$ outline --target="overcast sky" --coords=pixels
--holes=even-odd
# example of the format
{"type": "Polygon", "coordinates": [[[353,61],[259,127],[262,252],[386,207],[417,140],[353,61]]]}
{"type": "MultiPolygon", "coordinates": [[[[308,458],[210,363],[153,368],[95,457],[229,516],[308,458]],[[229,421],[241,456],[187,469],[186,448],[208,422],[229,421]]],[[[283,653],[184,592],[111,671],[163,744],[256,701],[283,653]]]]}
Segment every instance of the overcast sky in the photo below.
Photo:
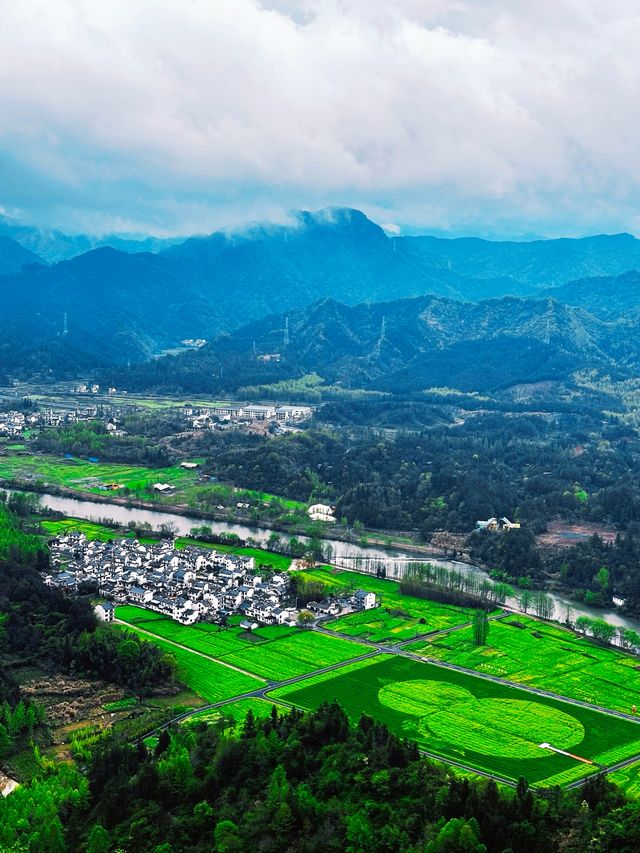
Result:
{"type": "Polygon", "coordinates": [[[251,220],[284,218],[290,209],[342,205],[358,207],[382,224],[423,232],[498,236],[578,234],[627,230],[640,234],[640,3],[633,0],[261,0],[0,0],[0,210],[23,219],[75,231],[148,231],[161,234],[205,232],[251,220]]]}

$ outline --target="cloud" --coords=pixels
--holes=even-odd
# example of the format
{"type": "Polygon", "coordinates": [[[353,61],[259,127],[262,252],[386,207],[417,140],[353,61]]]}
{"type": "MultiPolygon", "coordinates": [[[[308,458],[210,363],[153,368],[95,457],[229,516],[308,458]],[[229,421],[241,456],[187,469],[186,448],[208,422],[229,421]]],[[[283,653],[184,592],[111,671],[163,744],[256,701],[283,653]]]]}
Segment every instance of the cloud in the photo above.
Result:
{"type": "Polygon", "coordinates": [[[204,231],[250,219],[281,217],[288,208],[343,204],[359,206],[382,220],[430,229],[510,234],[533,229],[550,233],[640,229],[640,121],[638,103],[640,19],[635,2],[586,0],[390,0],[384,4],[363,0],[182,0],[59,0],[4,4],[0,48],[0,176],[0,205],[61,226],[99,230],[127,226],[164,232],[204,231]]]}

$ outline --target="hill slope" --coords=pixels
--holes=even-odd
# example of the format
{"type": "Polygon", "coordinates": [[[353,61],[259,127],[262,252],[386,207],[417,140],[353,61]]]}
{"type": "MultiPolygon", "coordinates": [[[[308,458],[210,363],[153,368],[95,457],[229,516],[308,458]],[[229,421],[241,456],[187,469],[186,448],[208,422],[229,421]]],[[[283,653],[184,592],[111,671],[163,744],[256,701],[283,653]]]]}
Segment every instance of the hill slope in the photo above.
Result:
{"type": "Polygon", "coordinates": [[[595,367],[611,372],[635,370],[640,361],[640,348],[637,342],[638,324],[603,321],[584,311],[552,300],[506,298],[473,304],[427,296],[384,303],[348,306],[328,298],[288,315],[289,345],[284,344],[285,318],[279,314],[250,324],[230,335],[223,335],[199,351],[155,362],[130,372],[126,380],[132,388],[160,388],[190,391],[233,391],[245,385],[263,385],[316,373],[328,384],[398,392],[412,392],[435,386],[447,385],[465,390],[484,390],[546,379],[567,379],[576,368],[595,367]],[[277,358],[261,359],[266,354],[277,354],[277,358]]]}

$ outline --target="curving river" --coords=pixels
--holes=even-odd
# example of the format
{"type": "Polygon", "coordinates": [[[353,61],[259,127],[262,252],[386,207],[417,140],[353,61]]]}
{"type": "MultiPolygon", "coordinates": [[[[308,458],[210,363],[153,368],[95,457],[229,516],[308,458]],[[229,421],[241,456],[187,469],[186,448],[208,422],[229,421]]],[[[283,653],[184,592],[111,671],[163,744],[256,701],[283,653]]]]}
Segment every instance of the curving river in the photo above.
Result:
{"type": "MultiPolygon", "coordinates": [[[[105,503],[44,493],[38,495],[43,505],[68,516],[93,521],[109,518],[126,527],[129,522],[148,523],[156,530],[163,524],[169,525],[181,536],[189,535],[192,528],[205,525],[216,533],[234,533],[244,540],[250,538],[264,545],[272,531],[268,529],[180,515],[160,510],[151,510],[105,503]]],[[[400,579],[408,562],[428,562],[461,572],[477,574],[487,578],[487,572],[479,567],[465,563],[412,553],[409,549],[385,549],[360,545],[327,538],[323,540],[332,550],[331,563],[358,571],[373,571],[382,563],[387,568],[387,577],[400,579]]],[[[640,633],[640,619],[623,615],[615,609],[591,608],[582,603],[556,593],[548,592],[554,606],[554,619],[564,621],[569,610],[572,622],[581,615],[604,619],[613,625],[627,627],[640,633]]],[[[520,609],[516,597],[507,599],[507,605],[515,609],[520,609]]]]}

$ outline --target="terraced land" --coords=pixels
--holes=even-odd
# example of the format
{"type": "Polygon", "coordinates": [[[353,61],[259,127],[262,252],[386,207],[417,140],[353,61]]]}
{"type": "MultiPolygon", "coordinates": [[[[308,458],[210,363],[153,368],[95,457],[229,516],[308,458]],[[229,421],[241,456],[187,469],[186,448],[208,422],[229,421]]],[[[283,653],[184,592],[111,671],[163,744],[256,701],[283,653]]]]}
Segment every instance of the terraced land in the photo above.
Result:
{"type": "Polygon", "coordinates": [[[486,646],[478,647],[473,644],[472,629],[468,627],[446,635],[436,636],[409,646],[416,653],[434,659],[450,662],[463,667],[615,710],[630,713],[633,705],[640,707],[640,672],[638,659],[598,645],[560,626],[518,615],[502,620],[492,621],[486,646]]]}
{"type": "Polygon", "coordinates": [[[515,780],[524,775],[534,785],[564,784],[599,770],[598,764],[608,765],[640,753],[640,724],[552,699],[547,699],[470,675],[401,657],[384,655],[269,692],[268,697],[310,710],[316,708],[324,701],[336,699],[355,722],[364,712],[387,724],[392,731],[416,740],[424,750],[479,770],[515,780]],[[545,743],[572,755],[564,755],[540,746],[545,743]]]}
{"type": "Polygon", "coordinates": [[[246,671],[270,680],[284,680],[344,661],[368,652],[369,648],[356,642],[286,626],[271,626],[248,633],[239,628],[221,628],[203,622],[192,626],[184,626],[162,615],[131,606],[118,606],[115,617],[150,632],[161,639],[170,640],[186,647],[218,659],[246,671]]]}

